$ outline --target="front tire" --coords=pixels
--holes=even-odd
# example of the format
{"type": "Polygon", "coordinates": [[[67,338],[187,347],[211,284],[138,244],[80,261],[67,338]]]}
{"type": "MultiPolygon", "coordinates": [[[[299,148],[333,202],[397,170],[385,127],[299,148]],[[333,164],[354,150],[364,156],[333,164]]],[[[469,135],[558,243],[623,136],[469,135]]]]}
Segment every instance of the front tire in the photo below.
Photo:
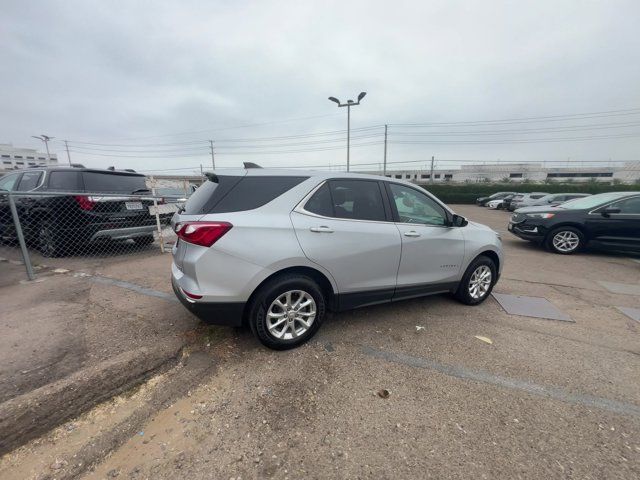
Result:
{"type": "Polygon", "coordinates": [[[585,243],[584,235],[581,231],[573,227],[560,227],[550,232],[546,240],[546,245],[549,250],[555,253],[566,255],[574,254],[582,249],[585,243]]]}
{"type": "Polygon", "coordinates": [[[262,344],[274,350],[284,350],[294,348],[304,343],[314,336],[324,320],[326,309],[326,301],[320,288],[314,280],[304,275],[291,274],[279,276],[269,281],[259,289],[255,296],[249,311],[248,322],[253,332],[262,344]]]}
{"type": "Polygon", "coordinates": [[[462,303],[468,305],[477,305],[483,302],[490,294],[497,280],[497,268],[493,260],[488,257],[481,255],[471,262],[464,274],[455,294],[456,299],[462,303]]]}

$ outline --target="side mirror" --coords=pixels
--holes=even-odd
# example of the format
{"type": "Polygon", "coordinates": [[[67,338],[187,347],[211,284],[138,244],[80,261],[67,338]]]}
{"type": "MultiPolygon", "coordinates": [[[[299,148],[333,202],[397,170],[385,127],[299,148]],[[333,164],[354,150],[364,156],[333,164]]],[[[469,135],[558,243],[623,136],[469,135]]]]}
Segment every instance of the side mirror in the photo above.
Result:
{"type": "Polygon", "coordinates": [[[467,225],[468,225],[468,221],[465,217],[455,214],[454,213],[452,220],[451,225],[455,227],[463,227],[467,225]]]}
{"type": "Polygon", "coordinates": [[[621,212],[621,209],[616,207],[610,207],[605,209],[601,212],[602,216],[607,217],[611,214],[616,214],[621,212]]]}

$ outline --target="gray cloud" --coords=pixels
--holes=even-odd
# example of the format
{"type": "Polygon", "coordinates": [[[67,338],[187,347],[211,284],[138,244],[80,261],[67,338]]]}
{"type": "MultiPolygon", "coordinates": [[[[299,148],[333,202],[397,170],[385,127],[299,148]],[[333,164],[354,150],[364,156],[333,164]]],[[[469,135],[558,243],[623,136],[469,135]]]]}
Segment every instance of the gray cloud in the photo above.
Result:
{"type": "MultiPolygon", "coordinates": [[[[32,134],[47,133],[61,139],[107,143],[176,143],[199,139],[280,136],[344,129],[345,117],[325,98],[332,94],[344,100],[364,89],[369,95],[353,112],[353,128],[386,123],[467,121],[640,108],[640,38],[635,30],[640,4],[632,1],[442,2],[281,2],[102,2],[96,1],[4,2],[0,19],[0,81],[3,114],[0,118],[0,142],[35,146],[32,134]],[[314,118],[241,129],[219,130],[223,128],[303,117],[314,118]],[[161,136],[190,130],[200,132],[193,135],[161,136]]],[[[638,136],[592,141],[473,145],[451,144],[389,145],[389,161],[426,159],[432,155],[448,159],[557,160],[639,159],[638,136]]],[[[249,159],[266,165],[335,164],[344,162],[344,149],[275,155],[225,155],[220,144],[219,163],[230,166],[249,159]]],[[[206,153],[201,157],[155,159],[91,156],[74,152],[74,159],[89,165],[139,168],[171,168],[208,162],[206,153]]],[[[591,134],[640,133],[640,127],[629,126],[592,132],[425,138],[439,141],[579,137],[591,134]]],[[[382,145],[353,148],[353,163],[382,162],[382,145]]],[[[631,121],[639,116],[563,122],[567,125],[631,121]]],[[[554,127],[554,122],[515,126],[519,128],[554,127]]],[[[474,127],[476,132],[495,130],[499,127],[474,127]]]]}

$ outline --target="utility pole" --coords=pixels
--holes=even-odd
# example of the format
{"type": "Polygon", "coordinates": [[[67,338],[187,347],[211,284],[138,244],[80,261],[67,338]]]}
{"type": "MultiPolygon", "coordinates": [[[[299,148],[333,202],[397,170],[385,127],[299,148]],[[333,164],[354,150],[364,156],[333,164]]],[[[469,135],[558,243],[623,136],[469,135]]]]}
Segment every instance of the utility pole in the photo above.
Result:
{"type": "Polygon", "coordinates": [[[350,169],[350,109],[352,106],[359,105],[361,101],[365,96],[367,92],[361,92],[357,98],[357,103],[352,100],[348,100],[347,103],[343,104],[335,97],[328,97],[329,100],[336,103],[340,107],[347,107],[348,111],[347,120],[348,118],[347,139],[347,173],[350,169]]]}
{"type": "Polygon", "coordinates": [[[430,176],[430,183],[434,183],[434,157],[433,155],[431,159],[430,176]]]}
{"type": "Polygon", "coordinates": [[[46,135],[42,134],[39,136],[31,136],[44,142],[46,148],[47,156],[49,163],[51,162],[51,159],[49,150],[48,145],[48,141],[49,141],[55,138],[46,135]]]}
{"type": "Polygon", "coordinates": [[[214,148],[214,144],[213,140],[209,140],[211,156],[212,163],[212,167],[215,171],[215,165],[214,148]]]}
{"type": "Polygon", "coordinates": [[[68,141],[66,140],[64,140],[65,147],[68,159],[68,160],[69,165],[71,165],[70,153],[69,154],[68,141]]]}
{"type": "Polygon", "coordinates": [[[385,124],[384,139],[384,158],[383,175],[386,176],[387,162],[387,136],[388,126],[389,125],[385,124]]]}

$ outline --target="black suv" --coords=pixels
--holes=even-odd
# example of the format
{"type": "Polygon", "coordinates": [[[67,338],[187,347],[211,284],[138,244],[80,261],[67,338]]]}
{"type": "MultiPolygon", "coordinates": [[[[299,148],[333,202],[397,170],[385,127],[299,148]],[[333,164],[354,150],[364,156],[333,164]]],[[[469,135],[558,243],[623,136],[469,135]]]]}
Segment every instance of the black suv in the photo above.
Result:
{"type": "Polygon", "coordinates": [[[518,209],[512,216],[508,228],[512,233],[521,238],[543,244],[551,251],[562,254],[573,254],[588,244],[592,246],[613,250],[634,251],[640,252],[640,192],[610,192],[572,200],[555,207],[527,207],[518,209]]]}
{"type": "MultiPolygon", "coordinates": [[[[156,228],[156,220],[149,210],[149,206],[153,205],[153,199],[147,197],[152,194],[146,185],[144,175],[130,171],[102,170],[79,167],[51,167],[47,168],[31,168],[6,174],[0,178],[0,239],[5,242],[15,242],[16,235],[7,195],[2,195],[3,191],[26,193],[14,197],[23,232],[27,243],[36,246],[44,256],[57,256],[83,249],[98,242],[133,239],[137,245],[148,245],[154,241],[153,233],[156,228]]],[[[162,218],[162,223],[168,223],[170,215],[162,218]]]]}

